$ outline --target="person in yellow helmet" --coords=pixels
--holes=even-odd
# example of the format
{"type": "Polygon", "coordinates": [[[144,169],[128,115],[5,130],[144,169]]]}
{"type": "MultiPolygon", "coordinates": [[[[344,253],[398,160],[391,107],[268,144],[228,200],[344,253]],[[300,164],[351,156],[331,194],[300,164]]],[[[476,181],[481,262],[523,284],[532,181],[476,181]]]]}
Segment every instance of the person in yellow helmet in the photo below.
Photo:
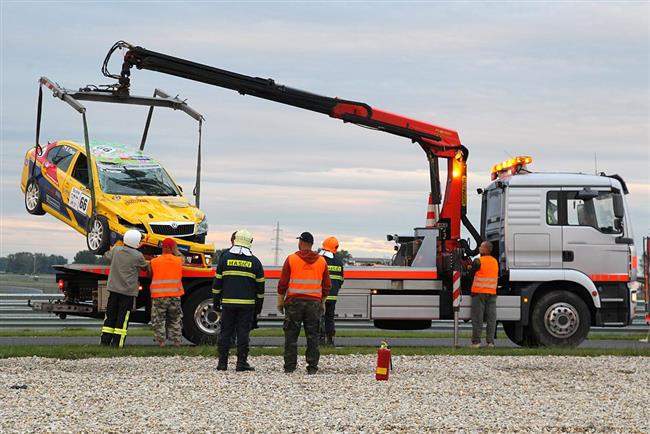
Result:
{"type": "Polygon", "coordinates": [[[344,266],[341,260],[336,256],[339,246],[339,241],[332,236],[327,238],[323,241],[320,253],[326,260],[332,285],[330,292],[326,299],[324,313],[321,319],[321,330],[320,339],[322,344],[333,346],[335,333],[335,309],[339,291],[344,281],[344,266]]]}

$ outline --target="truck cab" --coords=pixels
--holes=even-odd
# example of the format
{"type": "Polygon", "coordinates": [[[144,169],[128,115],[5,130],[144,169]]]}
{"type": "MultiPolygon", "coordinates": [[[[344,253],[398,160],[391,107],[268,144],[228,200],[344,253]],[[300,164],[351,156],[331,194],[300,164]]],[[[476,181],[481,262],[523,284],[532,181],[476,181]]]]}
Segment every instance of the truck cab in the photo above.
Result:
{"type": "Polygon", "coordinates": [[[521,296],[521,321],[503,324],[510,338],[517,343],[553,345],[576,344],[585,338],[591,326],[627,326],[634,318],[635,291],[630,283],[636,278],[636,253],[633,241],[632,227],[625,199],[627,189],[624,181],[618,176],[559,173],[530,173],[525,166],[533,160],[529,157],[520,157],[494,166],[492,173],[493,180],[482,193],[481,237],[493,244],[493,256],[498,260],[500,268],[499,294],[521,296]]]}

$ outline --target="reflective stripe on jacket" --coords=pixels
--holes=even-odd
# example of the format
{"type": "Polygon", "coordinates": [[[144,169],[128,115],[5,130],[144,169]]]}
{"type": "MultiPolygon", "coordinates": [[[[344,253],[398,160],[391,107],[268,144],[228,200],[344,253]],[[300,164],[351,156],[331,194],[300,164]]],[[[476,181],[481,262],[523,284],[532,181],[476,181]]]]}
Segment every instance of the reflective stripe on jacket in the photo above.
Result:
{"type": "Polygon", "coordinates": [[[327,264],[324,258],[320,257],[313,263],[308,263],[295,254],[291,254],[288,258],[291,271],[287,292],[287,297],[312,298],[320,301],[322,297],[322,284],[323,274],[327,268],[327,264]]]}
{"type": "Polygon", "coordinates": [[[480,269],[475,273],[471,289],[471,293],[496,294],[497,290],[499,266],[497,261],[494,257],[487,255],[479,257],[480,263],[480,269]]]}
{"type": "Polygon", "coordinates": [[[152,279],[150,287],[151,298],[168,297],[179,297],[183,295],[184,291],[182,283],[182,267],[183,265],[182,258],[171,254],[164,254],[151,260],[152,275],[152,279]]]}
{"type": "Polygon", "coordinates": [[[265,280],[263,267],[258,258],[251,254],[250,256],[240,253],[232,253],[232,251],[227,251],[222,254],[218,262],[212,290],[213,296],[213,300],[217,303],[228,305],[249,305],[254,306],[261,310],[264,297],[265,280]]]}
{"type": "Polygon", "coordinates": [[[328,301],[336,301],[340,289],[344,281],[344,267],[342,262],[338,259],[336,257],[330,258],[326,256],[323,256],[326,260],[330,277],[332,283],[332,287],[330,293],[326,299],[328,301]]]}

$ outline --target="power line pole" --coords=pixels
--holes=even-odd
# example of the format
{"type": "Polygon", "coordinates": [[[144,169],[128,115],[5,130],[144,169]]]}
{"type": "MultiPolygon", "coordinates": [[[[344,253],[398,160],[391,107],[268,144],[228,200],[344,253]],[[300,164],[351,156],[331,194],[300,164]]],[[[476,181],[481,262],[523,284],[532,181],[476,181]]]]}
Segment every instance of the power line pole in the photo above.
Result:
{"type": "Polygon", "coordinates": [[[280,247],[280,240],[281,242],[280,234],[281,230],[279,224],[279,222],[276,222],[276,227],[274,231],[274,236],[271,240],[275,242],[274,248],[272,249],[274,253],[274,265],[278,266],[279,257],[279,253],[282,249],[280,247]]]}

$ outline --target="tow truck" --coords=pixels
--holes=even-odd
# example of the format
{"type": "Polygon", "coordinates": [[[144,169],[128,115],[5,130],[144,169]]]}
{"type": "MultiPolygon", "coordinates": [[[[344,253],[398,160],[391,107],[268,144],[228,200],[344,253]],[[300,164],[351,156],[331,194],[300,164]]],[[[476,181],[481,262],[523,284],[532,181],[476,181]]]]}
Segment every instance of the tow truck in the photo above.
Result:
{"type": "MultiPolygon", "coordinates": [[[[467,164],[469,153],[456,131],[375,108],[363,102],[323,96],[279,84],[272,79],[249,76],[171,56],[119,41],[111,47],[104,60],[102,73],[118,82],[110,89],[118,97],[129,97],[132,69],[153,71],[232,90],[240,93],[327,115],[341,121],[406,138],[423,150],[428,162],[430,179],[428,224],[407,235],[389,235],[388,240],[397,243],[393,265],[384,267],[348,267],[345,272],[346,282],[339,295],[337,309],[338,319],[372,320],[376,327],[384,329],[427,329],[433,320],[450,319],[469,320],[471,276],[462,272],[483,239],[492,242],[494,255],[500,265],[497,308],[497,316],[509,338],[521,346],[576,346],[585,339],[591,326],[620,327],[630,324],[635,314],[636,292],[630,283],[635,279],[637,259],[629,216],[624,196],[628,191],[621,176],[529,172],[532,157],[519,157],[497,164],[492,168],[491,183],[478,191],[482,198],[480,234],[467,218],[467,164]],[[113,74],[108,69],[111,57],[118,50],[125,50],[120,74],[113,74]],[[440,184],[440,159],[447,166],[444,195],[440,184]],[[461,224],[471,233],[475,246],[461,237],[461,224]]],[[[214,342],[219,331],[219,316],[212,306],[209,273],[197,270],[183,275],[184,336],[194,343],[214,342]]],[[[48,304],[47,309],[55,313],[75,305],[85,305],[87,316],[101,317],[108,267],[72,265],[58,268],[57,278],[63,293],[73,296],[75,303],[48,304]]],[[[133,317],[135,321],[148,322],[148,277],[142,276],[138,304],[144,311],[133,317]]],[[[265,267],[267,295],[275,293],[280,273],[280,267],[265,267]]],[[[267,302],[260,316],[266,319],[281,318],[267,302]]]]}

